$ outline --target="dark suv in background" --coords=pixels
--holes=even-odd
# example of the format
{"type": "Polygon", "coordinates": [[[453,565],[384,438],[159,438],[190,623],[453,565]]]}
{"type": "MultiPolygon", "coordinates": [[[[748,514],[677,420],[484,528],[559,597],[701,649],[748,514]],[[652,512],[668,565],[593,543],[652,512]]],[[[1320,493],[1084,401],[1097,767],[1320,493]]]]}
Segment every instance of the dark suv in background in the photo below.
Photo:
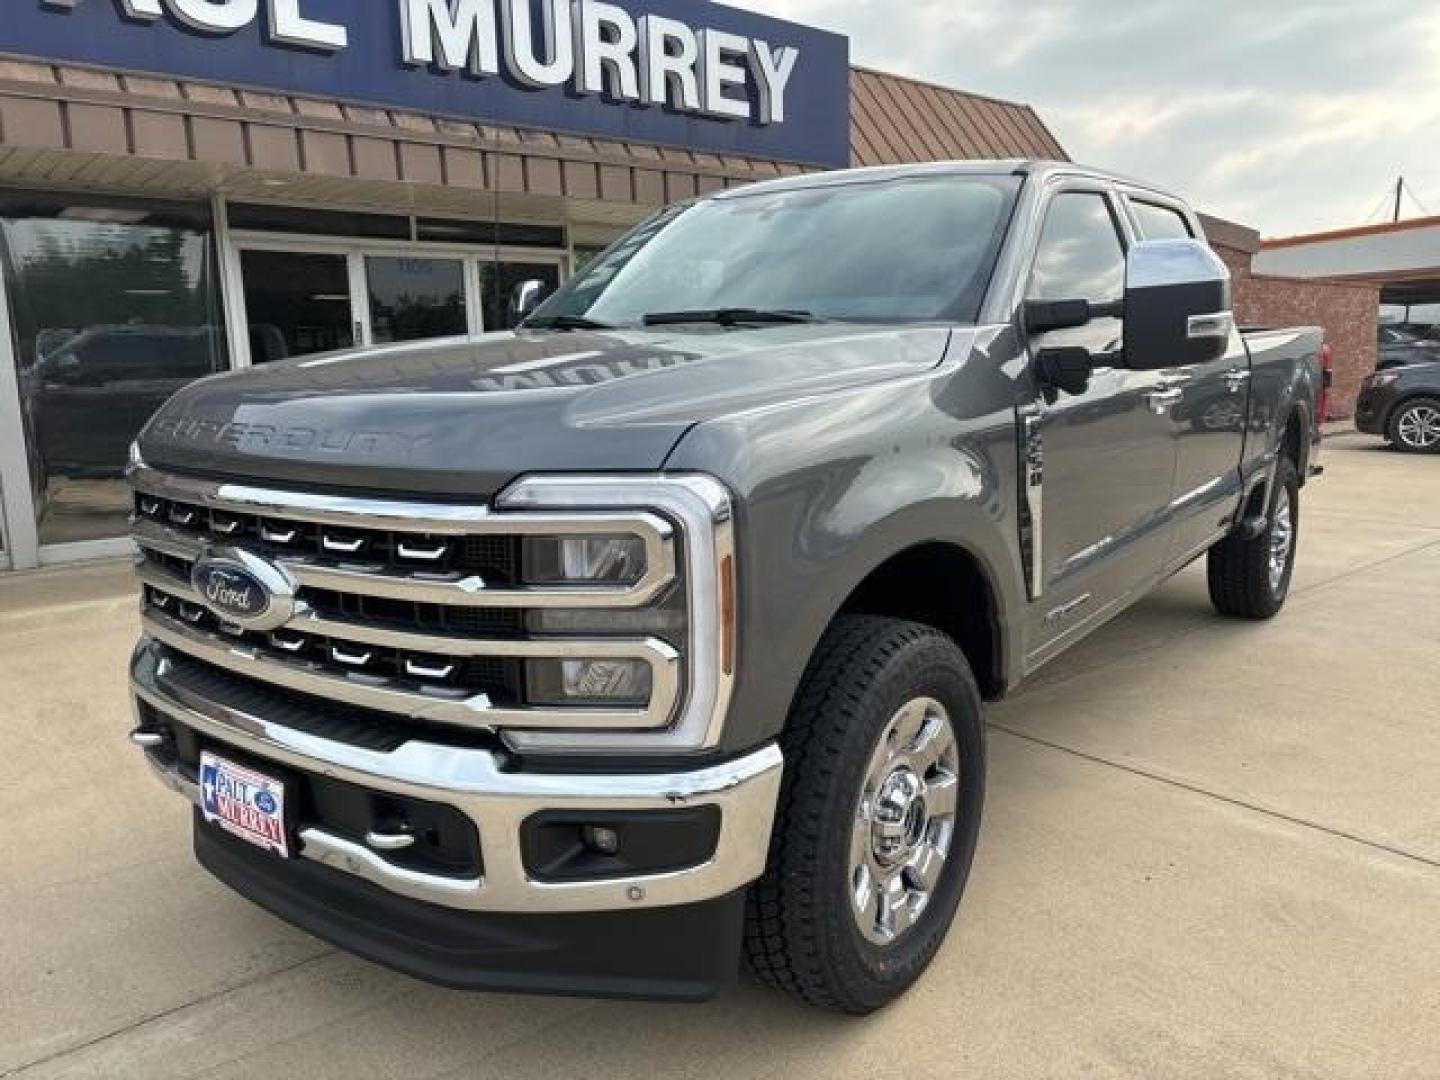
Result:
{"type": "Polygon", "coordinates": [[[1440,349],[1436,349],[1434,360],[1379,370],[1364,381],[1357,404],[1355,425],[1363,433],[1383,436],[1394,449],[1414,453],[1440,453],[1440,349]]]}

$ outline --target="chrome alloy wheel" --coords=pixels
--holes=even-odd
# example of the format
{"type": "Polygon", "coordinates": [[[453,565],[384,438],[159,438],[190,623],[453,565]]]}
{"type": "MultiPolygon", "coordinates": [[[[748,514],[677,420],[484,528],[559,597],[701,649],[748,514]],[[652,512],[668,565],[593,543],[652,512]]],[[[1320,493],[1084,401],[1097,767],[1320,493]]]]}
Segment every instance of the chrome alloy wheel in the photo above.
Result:
{"type": "Polygon", "coordinates": [[[1294,520],[1291,507],[1291,499],[1288,490],[1282,490],[1275,508],[1271,528],[1268,573],[1271,594],[1278,595],[1284,583],[1295,538],[1294,520]]]}
{"type": "Polygon", "coordinates": [[[907,703],[891,718],[871,756],[855,814],[849,860],[852,909],[859,929],[870,942],[888,945],[912,927],[928,905],[940,880],[954,838],[960,779],[959,749],[953,725],[945,707],[932,698],[918,698],[907,703]]]}
{"type": "Polygon", "coordinates": [[[1440,410],[1428,404],[1420,404],[1408,408],[1400,417],[1397,423],[1396,430],[1401,441],[1409,448],[1419,450],[1430,450],[1440,444],[1440,410]]]}

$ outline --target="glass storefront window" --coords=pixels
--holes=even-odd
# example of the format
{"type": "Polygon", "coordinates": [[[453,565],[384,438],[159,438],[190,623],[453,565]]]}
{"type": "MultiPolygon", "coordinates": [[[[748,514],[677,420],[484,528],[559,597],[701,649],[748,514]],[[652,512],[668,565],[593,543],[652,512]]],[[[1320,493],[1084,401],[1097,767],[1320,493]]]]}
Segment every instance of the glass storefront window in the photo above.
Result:
{"type": "Polygon", "coordinates": [[[369,256],[366,265],[373,341],[378,344],[402,342],[465,334],[467,329],[463,264],[461,260],[415,257],[369,256]]]}
{"type": "Polygon", "coordinates": [[[15,363],[41,544],[55,544],[123,536],[129,505],[123,478],[129,445],[148,417],[172,394],[192,380],[225,368],[225,342],[208,211],[204,208],[122,200],[106,201],[0,194],[0,259],[12,313],[15,363]]]}

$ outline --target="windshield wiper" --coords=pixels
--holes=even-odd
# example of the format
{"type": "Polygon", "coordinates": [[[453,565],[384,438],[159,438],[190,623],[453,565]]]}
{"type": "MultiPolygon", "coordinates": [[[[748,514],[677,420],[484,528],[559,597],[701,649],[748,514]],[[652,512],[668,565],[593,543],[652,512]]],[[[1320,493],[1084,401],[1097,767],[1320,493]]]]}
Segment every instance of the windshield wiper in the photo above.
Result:
{"type": "Polygon", "coordinates": [[[793,324],[817,322],[818,317],[809,312],[797,310],[770,310],[745,308],[711,309],[652,313],[644,316],[643,323],[647,326],[658,326],[694,323],[715,323],[726,328],[742,324],[793,324]]]}
{"type": "Polygon", "coordinates": [[[522,329],[544,329],[565,331],[586,330],[607,330],[616,328],[610,324],[580,316],[566,315],[554,315],[527,320],[522,325],[522,329]]]}

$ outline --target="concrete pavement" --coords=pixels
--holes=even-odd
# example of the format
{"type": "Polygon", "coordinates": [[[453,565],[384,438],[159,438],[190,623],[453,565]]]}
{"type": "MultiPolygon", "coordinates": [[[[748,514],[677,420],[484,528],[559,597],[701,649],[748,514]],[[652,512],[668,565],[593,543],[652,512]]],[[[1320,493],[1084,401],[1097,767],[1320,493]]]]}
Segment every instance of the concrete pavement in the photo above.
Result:
{"type": "Polygon", "coordinates": [[[1306,492],[1300,570],[1290,607],[1270,625],[1233,624],[1210,615],[1201,574],[1188,572],[1054,665],[993,714],[991,795],[972,883],[952,937],[918,992],[881,1015],[859,1022],[808,1011],[745,981],[716,1004],[696,1008],[455,994],[422,985],[351,958],[273,920],[215,883],[190,860],[186,809],[154,783],[128,746],[122,671],[136,628],[128,582],[111,566],[0,581],[0,687],[5,688],[0,765],[0,1075],[26,1077],[421,1077],[958,1075],[983,1077],[1428,1078],[1440,1076],[1440,543],[1440,460],[1394,456],[1353,435],[1329,442],[1329,476],[1306,492]]]}

